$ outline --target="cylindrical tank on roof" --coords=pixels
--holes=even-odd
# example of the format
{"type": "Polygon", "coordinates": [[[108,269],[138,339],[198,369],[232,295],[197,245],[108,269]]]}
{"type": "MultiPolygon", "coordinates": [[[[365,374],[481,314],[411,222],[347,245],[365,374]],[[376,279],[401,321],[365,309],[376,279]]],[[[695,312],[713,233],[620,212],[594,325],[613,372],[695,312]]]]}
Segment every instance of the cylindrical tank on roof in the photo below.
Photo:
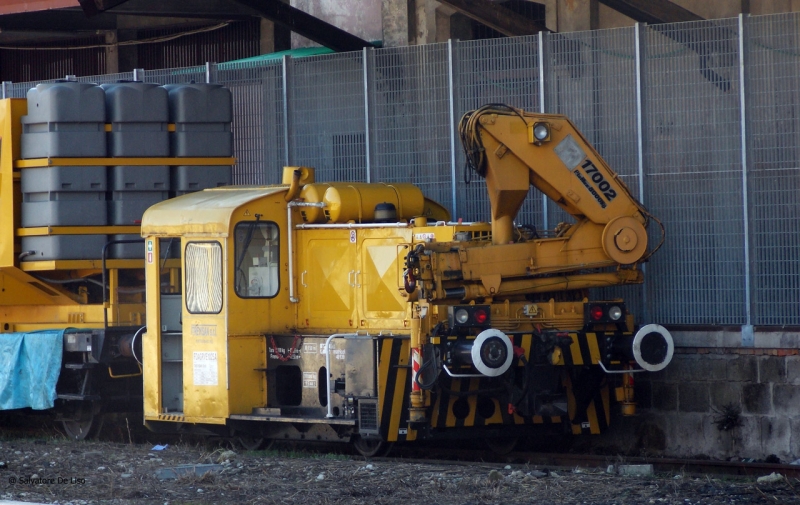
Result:
{"type": "Polygon", "coordinates": [[[375,209],[379,204],[390,203],[394,205],[397,210],[397,219],[406,220],[422,214],[424,210],[424,197],[420,189],[415,185],[404,183],[389,184],[381,183],[363,183],[337,184],[333,183],[325,192],[323,199],[326,205],[323,209],[329,223],[343,223],[349,221],[360,223],[375,221],[375,209]]]}

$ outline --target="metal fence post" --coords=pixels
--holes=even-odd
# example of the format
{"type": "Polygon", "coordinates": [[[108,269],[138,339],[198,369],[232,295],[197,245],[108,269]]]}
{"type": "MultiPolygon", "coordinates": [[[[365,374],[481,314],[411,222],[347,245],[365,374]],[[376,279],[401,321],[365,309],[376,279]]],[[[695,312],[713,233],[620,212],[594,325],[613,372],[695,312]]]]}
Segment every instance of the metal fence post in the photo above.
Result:
{"type": "Polygon", "coordinates": [[[133,69],[133,81],[138,82],[144,82],[145,76],[145,70],[142,68],[137,68],[133,69]]]}
{"type": "Polygon", "coordinates": [[[450,128],[450,150],[451,180],[452,216],[455,220],[458,214],[457,197],[456,140],[455,89],[456,84],[455,80],[454,63],[454,47],[457,42],[449,39],[447,44],[448,62],[448,90],[449,106],[450,128]]]}
{"type": "Polygon", "coordinates": [[[2,99],[10,98],[9,97],[10,89],[12,82],[10,81],[3,81],[2,84],[2,99]]]}
{"type": "Polygon", "coordinates": [[[741,135],[742,190],[744,257],[745,303],[746,323],[741,330],[742,346],[754,347],[754,334],[751,316],[751,275],[750,262],[748,188],[748,164],[747,151],[748,145],[746,113],[746,96],[745,89],[746,83],[745,48],[746,28],[745,17],[742,13],[738,15],[739,38],[738,44],[739,60],[739,76],[741,135]]]}
{"type": "Polygon", "coordinates": [[[217,82],[217,63],[210,62],[206,62],[205,79],[206,83],[213,83],[217,82]]]}
{"type": "Polygon", "coordinates": [[[282,91],[283,119],[284,153],[284,162],[285,166],[291,166],[290,145],[290,106],[289,102],[290,98],[290,89],[291,77],[290,73],[291,59],[290,55],[282,55],[282,91]]]}
{"type": "MultiPolygon", "coordinates": [[[[645,203],[644,164],[644,144],[643,139],[644,133],[643,116],[644,112],[643,81],[643,54],[644,50],[641,23],[636,23],[634,27],[635,58],[636,76],[636,118],[637,140],[637,160],[638,182],[638,191],[639,201],[643,204],[645,203]]],[[[642,309],[643,313],[641,317],[643,321],[649,321],[648,317],[649,311],[646,285],[647,281],[647,277],[645,274],[641,288],[642,304],[642,309]]],[[[646,270],[646,264],[642,264],[641,267],[643,274],[646,270]]]]}
{"type": "Polygon", "coordinates": [[[374,49],[370,48],[364,47],[362,51],[363,77],[364,105],[365,139],[365,160],[366,180],[367,184],[371,182],[371,149],[370,120],[370,100],[371,96],[370,91],[370,71],[374,68],[370,60],[373,54],[374,49]]]}
{"type": "MultiPolygon", "coordinates": [[[[538,35],[539,91],[539,100],[540,108],[539,112],[546,113],[545,73],[545,45],[548,38],[548,32],[540,31],[538,35]]],[[[548,202],[549,198],[543,194],[542,197],[542,213],[543,219],[542,226],[544,230],[549,229],[548,210],[548,202]]]]}

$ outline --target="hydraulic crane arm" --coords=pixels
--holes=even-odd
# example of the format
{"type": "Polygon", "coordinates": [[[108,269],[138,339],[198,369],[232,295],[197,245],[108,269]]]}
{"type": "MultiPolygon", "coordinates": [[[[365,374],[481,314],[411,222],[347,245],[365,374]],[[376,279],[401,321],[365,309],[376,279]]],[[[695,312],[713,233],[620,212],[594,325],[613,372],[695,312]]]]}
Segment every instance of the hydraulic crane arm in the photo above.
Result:
{"type": "Polygon", "coordinates": [[[561,115],[533,114],[502,105],[489,105],[465,115],[460,122],[460,132],[469,163],[476,172],[486,179],[492,209],[493,243],[506,244],[513,240],[513,222],[526,196],[531,185],[540,190],[579,222],[586,220],[605,227],[604,235],[609,235],[608,254],[622,264],[636,263],[643,255],[647,246],[646,226],[648,213],[568,118],[561,115]]]}
{"type": "Polygon", "coordinates": [[[503,105],[489,105],[465,115],[458,126],[469,165],[486,180],[491,206],[492,243],[467,243],[424,247],[411,255],[409,266],[420,265],[410,271],[419,273],[425,297],[429,300],[447,298],[477,299],[488,296],[516,296],[534,292],[566,290],[642,282],[641,272],[634,267],[649,257],[646,226],[651,216],[568,118],[561,115],[532,114],[503,105]],[[515,228],[514,220],[531,186],[540,190],[574,218],[577,223],[561,226],[556,237],[523,240],[515,228]],[[602,271],[619,265],[632,265],[632,268],[602,271]]]}

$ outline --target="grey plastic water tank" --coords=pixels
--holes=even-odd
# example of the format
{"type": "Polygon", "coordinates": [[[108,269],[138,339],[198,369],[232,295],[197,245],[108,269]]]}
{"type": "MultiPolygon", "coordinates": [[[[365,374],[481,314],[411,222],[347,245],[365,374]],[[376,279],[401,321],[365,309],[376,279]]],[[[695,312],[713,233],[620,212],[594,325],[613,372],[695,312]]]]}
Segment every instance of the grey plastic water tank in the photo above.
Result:
{"type": "Polygon", "coordinates": [[[149,166],[136,166],[120,165],[109,167],[108,174],[108,186],[110,191],[168,191],[170,188],[170,172],[169,167],[165,165],[149,166]]]}
{"type": "Polygon", "coordinates": [[[41,83],[27,92],[27,115],[21,118],[23,130],[21,136],[21,157],[27,159],[49,157],[106,157],[105,120],[105,96],[102,88],[94,84],[69,81],[59,81],[51,83],[41,83]]]}
{"type": "Polygon", "coordinates": [[[53,167],[29,168],[22,170],[20,187],[22,194],[21,227],[54,226],[103,226],[107,224],[107,207],[105,201],[105,193],[107,189],[106,166],[57,166],[53,167]]]}
{"type": "Polygon", "coordinates": [[[179,165],[172,168],[171,185],[171,189],[177,196],[206,189],[230,185],[232,181],[232,167],[227,165],[219,166],[197,166],[179,165]]]}
{"type": "Polygon", "coordinates": [[[207,157],[214,156],[225,157],[232,156],[232,134],[231,130],[232,112],[232,95],[228,89],[218,84],[192,84],[172,84],[163,86],[168,91],[169,103],[169,121],[175,124],[175,132],[170,133],[170,150],[172,156],[183,157],[207,157]]]}
{"type": "Polygon", "coordinates": [[[111,124],[111,132],[107,132],[108,155],[114,157],[161,157],[169,155],[169,139],[167,126],[169,118],[168,105],[168,93],[164,87],[151,83],[122,81],[115,83],[100,85],[105,92],[105,121],[111,124]]]}
{"type": "Polygon", "coordinates": [[[108,220],[110,225],[139,225],[145,211],[154,204],[169,198],[169,193],[166,191],[113,191],[111,194],[111,199],[106,202],[108,205],[108,220]]]}
{"type": "Polygon", "coordinates": [[[30,236],[21,238],[21,248],[23,252],[33,251],[32,255],[24,256],[23,261],[79,260],[86,259],[96,259],[101,257],[102,251],[107,239],[106,235],[58,235],[54,236],[30,236]]]}

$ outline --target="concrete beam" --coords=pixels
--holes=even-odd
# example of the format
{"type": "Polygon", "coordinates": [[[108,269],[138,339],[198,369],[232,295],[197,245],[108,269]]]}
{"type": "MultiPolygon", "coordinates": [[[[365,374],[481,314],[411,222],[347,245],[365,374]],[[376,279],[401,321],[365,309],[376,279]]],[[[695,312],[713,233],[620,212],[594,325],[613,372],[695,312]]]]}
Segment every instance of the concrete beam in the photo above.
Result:
{"type": "Polygon", "coordinates": [[[531,35],[547,29],[547,28],[531,20],[525,18],[508,9],[495,4],[487,0],[440,0],[441,4],[446,4],[462,14],[482,23],[507,36],[516,36],[531,35]]]}
{"type": "Polygon", "coordinates": [[[703,20],[703,18],[692,12],[668,0],[598,0],[599,2],[620,12],[636,21],[651,24],[671,23],[703,20]]]}
{"type": "Polygon", "coordinates": [[[365,47],[375,47],[371,43],[324,21],[282,2],[263,0],[234,0],[239,4],[251,9],[256,12],[262,17],[284,26],[298,34],[335,51],[339,52],[360,50],[365,47]]]}

